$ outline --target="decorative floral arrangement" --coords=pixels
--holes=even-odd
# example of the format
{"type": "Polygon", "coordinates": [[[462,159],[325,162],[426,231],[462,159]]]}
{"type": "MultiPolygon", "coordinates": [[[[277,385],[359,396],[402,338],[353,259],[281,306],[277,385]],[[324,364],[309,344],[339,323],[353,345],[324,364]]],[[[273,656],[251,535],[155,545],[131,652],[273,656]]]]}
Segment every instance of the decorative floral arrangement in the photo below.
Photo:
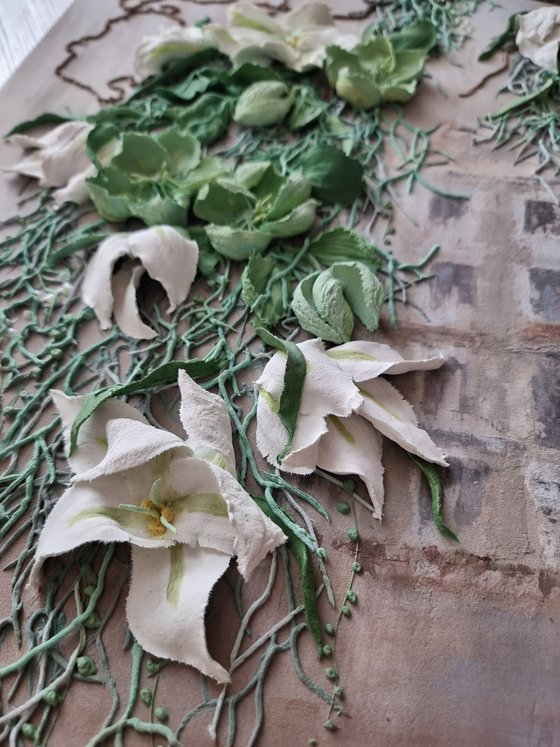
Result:
{"type": "MultiPolygon", "coordinates": [[[[443,522],[441,485],[436,465],[446,467],[445,455],[420,426],[412,407],[384,376],[438,368],[445,362],[439,353],[406,358],[387,344],[360,338],[357,323],[373,334],[387,307],[390,325],[397,326],[396,306],[415,283],[428,279],[423,270],[438,247],[414,263],[401,262],[393,252],[393,183],[403,180],[455,198],[427,180],[423,171],[433,163],[428,132],[408,123],[398,105],[388,125],[384,107],[421,95],[423,67],[432,49],[458,43],[456,27],[462,12],[419,0],[412,12],[395,1],[390,14],[358,38],[334,20],[328,7],[316,1],[275,17],[246,1],[229,7],[229,25],[172,26],[140,43],[135,68],[147,79],[124,101],[86,118],[46,114],[13,128],[10,141],[31,151],[10,169],[38,180],[42,189],[35,212],[6,224],[20,227],[1,244],[9,262],[22,268],[23,282],[10,282],[2,321],[7,330],[27,293],[27,315],[4,353],[7,428],[1,453],[11,459],[6,475],[8,529],[33,510],[9,623],[19,646],[24,639],[19,618],[26,582],[37,587],[47,628],[19,659],[0,670],[1,677],[39,667],[39,681],[28,701],[0,717],[0,727],[44,743],[73,676],[93,681],[100,665],[111,680],[102,637],[108,620],[97,612],[116,542],[131,545],[132,569],[126,611],[134,669],[132,707],[138,694],[153,709],[150,721],[112,713],[90,745],[134,727],[177,745],[197,706],[172,730],[165,707],[153,708],[154,691],[138,688],[143,650],[150,676],[158,675],[164,659],[191,665],[204,675],[204,709],[212,708],[211,734],[226,728],[230,745],[235,738],[235,709],[242,695],[227,690],[232,673],[244,662],[260,655],[251,684],[260,698],[270,658],[294,647],[295,638],[309,629],[333,691],[311,687],[326,704],[325,728],[335,730],[345,710],[334,637],[358,596],[351,586],[360,572],[358,510],[381,520],[384,502],[381,435],[401,446],[428,480],[435,526],[446,538],[457,539],[443,522]],[[228,668],[213,658],[207,647],[204,618],[214,588],[234,558],[244,580],[270,556],[270,583],[262,597],[245,607],[238,591],[240,626],[228,668]],[[347,499],[336,504],[340,513],[353,516],[347,540],[355,545],[350,584],[341,597],[330,585],[327,560],[307,511],[326,521],[334,508],[306,484],[287,479],[294,473],[331,481],[347,499]],[[242,652],[243,637],[274,584],[278,554],[298,567],[295,585],[287,571],[289,607],[272,627],[242,652]],[[156,402],[178,386],[181,399],[165,403],[168,416],[178,412],[184,435],[162,428],[154,414],[156,402]],[[76,602],[74,619],[62,618],[64,584],[73,583],[76,602]],[[75,630],[82,631],[75,652],[64,658],[57,642],[75,630]],[[322,619],[317,599],[323,594],[338,614],[336,627],[322,619]],[[54,279],[73,288],[70,297],[55,291],[45,304],[44,285],[54,279]],[[30,333],[48,338],[43,358],[25,347],[30,333]],[[59,414],[46,426],[38,425],[49,395],[59,414]],[[33,377],[38,392],[17,406],[22,387],[33,377]],[[80,336],[95,314],[99,324],[88,347],[80,336]],[[394,145],[402,163],[390,172],[385,152],[394,145]],[[163,290],[170,308],[152,299],[156,282],[163,290]],[[52,126],[44,136],[23,134],[40,124],[52,126]],[[206,676],[225,686],[209,697],[206,676]],[[31,443],[35,451],[25,467],[21,455],[31,443]],[[226,704],[230,711],[229,726],[219,720],[226,704]],[[95,542],[107,546],[96,561],[95,542]],[[86,630],[95,631],[95,654],[86,630]],[[73,474],[69,487],[65,458],[73,474]],[[52,709],[40,717],[40,703],[52,709]],[[371,238],[376,225],[382,241],[371,238]]],[[[263,723],[260,709],[249,742],[254,745],[263,723]]]]}

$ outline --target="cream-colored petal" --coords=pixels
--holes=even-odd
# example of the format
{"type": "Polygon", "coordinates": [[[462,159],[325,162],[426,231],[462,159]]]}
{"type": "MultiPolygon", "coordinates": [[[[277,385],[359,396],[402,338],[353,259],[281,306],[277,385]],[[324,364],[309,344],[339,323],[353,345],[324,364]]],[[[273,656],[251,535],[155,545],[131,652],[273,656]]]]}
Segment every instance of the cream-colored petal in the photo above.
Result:
{"type": "Polygon", "coordinates": [[[351,376],[354,382],[360,382],[375,378],[382,374],[400,374],[414,370],[429,370],[439,368],[444,362],[443,356],[439,355],[425,358],[413,359],[405,359],[395,350],[387,345],[379,343],[366,341],[352,341],[332,348],[327,351],[327,355],[342,371],[351,376]]]}
{"type": "Polygon", "coordinates": [[[145,272],[144,267],[133,260],[126,260],[120,268],[113,274],[111,282],[111,291],[113,298],[113,312],[116,324],[124,334],[136,339],[153,339],[158,334],[141,320],[136,299],[137,289],[145,272]]]}
{"type": "MultiPolygon", "coordinates": [[[[307,367],[300,408],[300,415],[305,414],[323,415],[334,414],[341,417],[348,416],[361,402],[360,395],[350,376],[344,373],[325,353],[322,342],[316,338],[297,345],[304,355],[307,367]]],[[[267,364],[257,382],[259,389],[265,389],[278,403],[283,388],[286,363],[286,356],[282,353],[276,353],[267,364]]]]}
{"type": "Polygon", "coordinates": [[[371,424],[358,415],[353,415],[347,418],[328,417],[328,433],[320,440],[317,461],[317,467],[339,475],[357,475],[365,484],[373,506],[375,518],[381,519],[384,500],[383,469],[381,458],[382,452],[380,435],[371,424]]]}
{"type": "Polygon", "coordinates": [[[554,72],[558,72],[558,52],[560,41],[560,8],[542,7],[525,14],[519,14],[517,17],[519,29],[516,38],[516,43],[520,53],[542,68],[554,72]]]}
{"type": "Polygon", "coordinates": [[[299,415],[291,449],[283,459],[281,463],[276,465],[282,470],[302,474],[309,474],[314,470],[318,463],[319,447],[322,437],[326,434],[328,429],[326,417],[319,415],[299,415]]]}
{"type": "Polygon", "coordinates": [[[119,507],[121,503],[132,503],[139,506],[141,498],[148,495],[151,487],[149,477],[146,472],[133,470],[117,478],[102,478],[91,483],[78,482],[71,486],[59,499],[48,516],[38,541],[30,581],[38,587],[41,577],[40,572],[45,559],[69,552],[85,544],[95,541],[106,542],[128,542],[154,548],[172,544],[173,540],[168,538],[154,538],[149,531],[149,522],[145,516],[119,507]]]}
{"type": "Polygon", "coordinates": [[[235,31],[236,27],[248,28],[258,30],[271,35],[281,37],[284,32],[283,26],[264,10],[245,0],[241,0],[228,8],[228,14],[230,26],[230,31],[235,31]]]}
{"type": "Polygon", "coordinates": [[[240,65],[246,62],[253,62],[258,64],[265,65],[271,61],[276,61],[282,64],[288,68],[294,69],[298,63],[299,59],[298,53],[288,44],[280,40],[265,41],[260,45],[245,43],[239,50],[234,58],[236,65],[240,65]]]}
{"type": "Polygon", "coordinates": [[[86,203],[89,199],[89,194],[86,183],[86,179],[95,174],[97,169],[91,164],[88,167],[71,177],[68,181],[66,185],[58,189],[53,192],[53,197],[56,203],[61,205],[67,202],[72,202],[78,205],[86,203]]]}
{"type": "Polygon", "coordinates": [[[221,397],[205,390],[200,386],[184,371],[180,371],[178,377],[178,383],[181,395],[180,416],[181,421],[187,435],[187,444],[193,451],[195,455],[210,459],[235,475],[235,456],[232,439],[231,421],[226,407],[221,397]]]}
{"type": "Polygon", "coordinates": [[[34,151],[20,160],[20,161],[12,166],[6,167],[2,167],[2,171],[13,173],[38,179],[42,181],[44,177],[43,168],[43,159],[38,151],[34,151]]]}
{"type": "Polygon", "coordinates": [[[191,55],[212,45],[204,30],[195,26],[181,27],[174,24],[161,30],[157,34],[144,37],[135,53],[134,66],[137,73],[143,78],[159,73],[165,64],[191,55]]]}
{"type": "Polygon", "coordinates": [[[283,17],[283,24],[284,28],[296,34],[299,32],[324,26],[327,27],[334,24],[330,8],[326,4],[319,2],[309,2],[298,8],[288,12],[283,17]]]}
{"type": "Polygon", "coordinates": [[[81,296],[85,304],[93,308],[103,329],[110,328],[113,309],[113,297],[110,291],[112,274],[115,263],[121,258],[127,256],[139,260],[151,277],[161,283],[169,298],[171,311],[186,298],[196,274],[198,258],[198,245],[185,237],[171,226],[157,226],[129,234],[120,234],[109,237],[102,242],[87,267],[82,287],[81,296]]]}
{"type": "MultiPolygon", "coordinates": [[[[146,464],[162,454],[173,451],[175,457],[189,456],[193,453],[185,444],[183,440],[171,433],[139,421],[126,418],[119,418],[108,421],[106,428],[107,446],[107,451],[103,459],[93,468],[79,474],[79,480],[84,481],[90,481],[105,476],[132,470],[146,464]]],[[[153,469],[157,472],[158,466],[154,465],[153,469]]]]}
{"type": "Polygon", "coordinates": [[[152,655],[188,664],[221,683],[229,682],[229,676],[226,670],[210,656],[207,647],[205,631],[205,612],[212,590],[219,579],[227,569],[230,559],[228,555],[205,549],[176,546],[170,549],[147,550],[140,548],[132,548],[132,576],[127,605],[127,619],[131,631],[141,646],[152,655]]]}
{"type": "Polygon", "coordinates": [[[397,443],[406,450],[431,462],[447,466],[443,452],[436,446],[426,432],[417,427],[417,419],[411,406],[389,382],[381,378],[377,378],[360,384],[360,390],[363,396],[363,402],[358,412],[375,426],[381,433],[397,443]]]}
{"type": "MultiPolygon", "coordinates": [[[[108,421],[117,418],[126,418],[138,421],[147,425],[147,422],[138,410],[125,402],[111,398],[99,406],[95,411],[83,424],[78,435],[77,446],[73,454],[67,457],[70,466],[74,472],[78,474],[91,469],[101,462],[107,453],[107,439],[106,430],[108,421]]],[[[51,390],[52,400],[62,420],[63,435],[67,452],[69,448],[71,427],[81,408],[88,397],[87,395],[75,396],[69,396],[58,390],[51,390]]]]}

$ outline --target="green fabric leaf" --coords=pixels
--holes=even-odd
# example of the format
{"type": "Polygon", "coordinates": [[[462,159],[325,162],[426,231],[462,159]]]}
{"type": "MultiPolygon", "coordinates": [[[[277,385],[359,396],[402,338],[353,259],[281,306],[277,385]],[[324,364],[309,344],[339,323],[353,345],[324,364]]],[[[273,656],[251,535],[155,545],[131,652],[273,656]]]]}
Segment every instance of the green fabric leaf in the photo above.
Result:
{"type": "Polygon", "coordinates": [[[273,221],[283,217],[295,208],[302,205],[311,195],[311,184],[302,175],[293,175],[282,184],[277,192],[266,217],[268,221],[273,221]]]}
{"type": "Polygon", "coordinates": [[[422,20],[407,26],[400,31],[389,35],[389,39],[395,53],[411,50],[420,50],[427,53],[433,49],[437,43],[437,28],[430,22],[426,20],[422,20]]]}
{"type": "Polygon", "coordinates": [[[267,516],[280,527],[287,537],[287,547],[293,554],[299,568],[305,614],[309,628],[315,641],[319,658],[323,657],[323,641],[322,626],[319,614],[317,590],[311,553],[307,546],[295,533],[288,522],[271,509],[265,499],[257,496],[252,496],[256,503],[267,516]]]}
{"type": "Polygon", "coordinates": [[[264,343],[288,355],[287,359],[284,377],[284,384],[280,398],[278,415],[288,434],[288,442],[277,456],[277,460],[280,464],[284,456],[290,452],[297,425],[297,420],[299,412],[306,372],[306,363],[305,358],[297,344],[287,340],[283,340],[273,335],[263,328],[256,328],[255,330],[264,343]]]}
{"type": "Polygon", "coordinates": [[[478,57],[478,61],[485,61],[493,56],[498,51],[506,46],[509,41],[514,42],[518,27],[517,17],[524,14],[525,12],[510,14],[505,30],[501,34],[493,38],[488,46],[478,57]]]}
{"type": "Polygon", "coordinates": [[[71,427],[70,440],[70,455],[75,451],[77,444],[77,437],[82,426],[101,404],[111,397],[128,395],[166,385],[176,383],[179,370],[184,370],[194,379],[204,378],[218,373],[223,369],[225,361],[221,359],[210,360],[193,359],[185,362],[173,361],[165,364],[155,369],[144,377],[125,384],[117,384],[101,389],[96,392],[87,395],[71,427]]]}
{"type": "Polygon", "coordinates": [[[49,265],[52,266],[56,265],[59,261],[71,255],[80,250],[99,244],[111,234],[107,233],[91,233],[87,235],[70,241],[52,254],[49,260],[49,265]]]}
{"type": "Polygon", "coordinates": [[[315,273],[302,280],[295,289],[291,305],[301,327],[311,334],[327,341],[341,344],[351,339],[354,321],[351,308],[344,298],[342,286],[327,271],[315,273]]]}
{"type": "Polygon", "coordinates": [[[255,161],[253,162],[247,162],[243,163],[237,167],[233,176],[235,182],[240,186],[248,190],[256,188],[260,183],[268,170],[273,170],[270,161],[255,161]]]}
{"type": "Polygon", "coordinates": [[[390,74],[395,70],[396,64],[395,52],[389,39],[382,37],[375,37],[358,45],[352,50],[351,54],[356,57],[361,70],[374,76],[378,79],[390,74]]]}
{"type": "Polygon", "coordinates": [[[174,190],[175,194],[180,194],[191,195],[199,191],[206,185],[214,180],[227,175],[229,170],[227,165],[224,160],[215,156],[210,156],[202,159],[197,167],[191,171],[180,180],[179,184],[175,185],[174,190]]]}
{"type": "Polygon", "coordinates": [[[548,97],[550,90],[555,82],[555,78],[549,78],[543,86],[538,89],[523,96],[517,98],[505,106],[496,113],[489,115],[489,119],[497,119],[511,112],[522,108],[528,104],[542,97],[544,99],[548,97]]]}
{"type": "Polygon", "coordinates": [[[302,86],[293,88],[294,102],[288,125],[291,130],[295,131],[304,127],[314,121],[323,114],[327,107],[318,96],[314,89],[309,86],[302,86]]]}
{"type": "Polygon", "coordinates": [[[108,144],[113,141],[117,142],[120,140],[121,130],[117,125],[108,122],[97,125],[89,134],[86,143],[86,152],[91,161],[100,169],[101,166],[98,156],[108,144]]]}
{"type": "Polygon", "coordinates": [[[277,237],[289,237],[301,234],[308,230],[314,222],[316,214],[316,209],[319,204],[316,200],[310,199],[305,202],[294,209],[287,215],[275,221],[268,222],[260,224],[260,230],[264,233],[277,237]]]}
{"type": "Polygon", "coordinates": [[[379,269],[380,263],[372,247],[365,241],[361,235],[350,229],[342,227],[338,227],[322,234],[319,238],[312,241],[309,247],[309,253],[324,266],[329,267],[335,263],[354,260],[358,260],[366,265],[374,272],[379,269]]]}
{"type": "Polygon", "coordinates": [[[283,83],[274,81],[262,81],[251,85],[240,95],[233,114],[234,121],[245,126],[268,126],[280,123],[288,113],[292,105],[292,97],[289,87],[283,83]]]}
{"type": "Polygon", "coordinates": [[[357,160],[345,155],[340,149],[332,146],[315,146],[303,157],[299,164],[305,176],[312,186],[315,193],[321,201],[349,206],[361,195],[362,189],[363,167],[357,160]]]}
{"type": "Polygon", "coordinates": [[[343,262],[334,264],[328,271],[340,284],[343,290],[343,295],[353,312],[371,333],[378,328],[380,312],[385,299],[385,291],[383,285],[367,266],[359,262],[343,262]]]}
{"type": "Polygon", "coordinates": [[[418,466],[425,478],[430,489],[432,501],[432,515],[434,523],[441,534],[446,537],[456,542],[460,542],[458,538],[446,525],[443,520],[442,514],[443,500],[443,493],[440,479],[436,467],[432,464],[415,455],[407,452],[412,461],[418,466]]]}
{"type": "Polygon", "coordinates": [[[192,104],[179,110],[175,120],[181,128],[189,131],[204,145],[212,144],[226,134],[233,116],[233,102],[231,97],[211,93],[203,95],[192,104]]]}
{"type": "Polygon", "coordinates": [[[128,133],[122,136],[121,150],[111,161],[112,167],[126,174],[138,175],[151,180],[157,180],[161,177],[167,158],[166,150],[151,136],[128,133]]]}
{"type": "Polygon", "coordinates": [[[241,88],[246,88],[253,84],[258,82],[269,81],[284,82],[287,77],[287,71],[280,68],[274,68],[269,65],[261,65],[251,62],[245,62],[231,72],[229,76],[231,83],[241,88]]]}
{"type": "Polygon", "coordinates": [[[265,327],[273,326],[285,316],[287,309],[284,305],[283,295],[283,285],[281,280],[275,282],[268,288],[269,281],[280,269],[273,257],[264,257],[260,254],[254,254],[249,259],[242,274],[242,297],[246,304],[251,307],[259,324],[265,327]]]}
{"type": "Polygon", "coordinates": [[[201,158],[201,147],[199,141],[191,134],[187,132],[182,132],[176,128],[171,128],[157,136],[157,143],[164,149],[166,156],[166,160],[169,171],[174,177],[183,178],[187,177],[192,170],[199,165],[201,158]]]}
{"type": "Polygon", "coordinates": [[[140,86],[128,100],[129,103],[140,97],[144,98],[147,94],[152,93],[171,85],[175,81],[179,81],[184,80],[190,72],[213,63],[221,63],[226,67],[229,63],[228,59],[214,48],[208,48],[195,53],[185,58],[178,60],[170,65],[162,72],[140,86]]]}
{"type": "Polygon", "coordinates": [[[341,98],[347,101],[356,107],[364,109],[370,109],[376,106],[382,102],[383,96],[378,84],[372,80],[358,73],[354,73],[346,69],[342,69],[339,74],[335,86],[336,92],[341,98]]]}
{"type": "Polygon", "coordinates": [[[231,182],[223,179],[213,181],[201,189],[194,204],[194,212],[197,217],[205,221],[221,225],[234,223],[251,211],[255,201],[251,193],[231,182]]]}
{"type": "Polygon", "coordinates": [[[257,231],[241,230],[234,229],[228,226],[224,226],[211,224],[204,228],[212,246],[221,255],[234,260],[246,260],[252,253],[264,251],[272,240],[272,236],[257,231]]]}
{"type": "Polygon", "coordinates": [[[208,278],[212,279],[216,277],[216,267],[220,260],[220,256],[213,248],[203,227],[191,227],[189,230],[190,237],[196,242],[199,248],[199,255],[197,269],[201,274],[208,278]]]}
{"type": "Polygon", "coordinates": [[[20,134],[39,126],[47,124],[61,124],[65,122],[82,119],[84,117],[69,116],[65,116],[49,112],[45,112],[32,119],[23,121],[14,126],[4,137],[9,137],[15,134],[20,134]]]}

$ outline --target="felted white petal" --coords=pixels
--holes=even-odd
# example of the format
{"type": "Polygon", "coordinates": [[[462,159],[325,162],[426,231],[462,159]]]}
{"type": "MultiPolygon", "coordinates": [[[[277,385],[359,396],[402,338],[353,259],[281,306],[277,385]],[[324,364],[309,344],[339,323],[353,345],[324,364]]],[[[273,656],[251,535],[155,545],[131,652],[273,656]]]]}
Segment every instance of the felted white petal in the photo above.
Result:
{"type": "Polygon", "coordinates": [[[264,41],[261,45],[245,43],[239,50],[234,57],[235,64],[239,66],[247,62],[252,62],[258,64],[265,65],[271,61],[276,61],[291,69],[295,69],[299,59],[297,52],[285,42],[278,40],[264,41]]]}
{"type": "Polygon", "coordinates": [[[183,440],[171,433],[139,421],[126,418],[119,418],[108,421],[106,428],[107,451],[103,459],[94,467],[79,474],[79,480],[88,481],[127,470],[132,470],[146,464],[160,455],[173,450],[176,457],[190,456],[192,453],[183,440]]]}
{"type": "Polygon", "coordinates": [[[519,29],[516,38],[516,44],[520,53],[542,68],[557,73],[558,69],[558,52],[560,41],[560,8],[544,7],[517,16],[519,29]]]}
{"type": "Polygon", "coordinates": [[[383,469],[381,458],[382,452],[380,435],[372,425],[357,414],[346,418],[327,417],[328,433],[320,440],[317,461],[317,467],[339,475],[356,475],[362,479],[365,484],[373,506],[375,518],[381,519],[384,500],[383,469]]]}
{"type": "Polygon", "coordinates": [[[155,538],[149,533],[149,520],[145,516],[119,507],[121,503],[140,504],[140,499],[149,495],[151,482],[146,471],[133,470],[118,478],[102,478],[91,483],[78,482],[71,486],[59,499],[48,516],[38,541],[30,581],[37,586],[40,581],[40,571],[45,559],[71,551],[80,546],[95,541],[108,542],[130,542],[146,547],[155,548],[173,544],[173,537],[155,538]]]}
{"type": "Polygon", "coordinates": [[[184,27],[173,25],[161,30],[158,34],[145,36],[135,53],[134,66],[138,74],[143,78],[156,74],[161,71],[164,65],[170,62],[187,57],[212,45],[204,31],[196,26],[184,27]]]}
{"type": "Polygon", "coordinates": [[[82,287],[81,296],[85,304],[93,308],[103,330],[110,327],[113,308],[113,300],[110,283],[114,265],[121,258],[127,256],[138,259],[151,277],[161,283],[169,298],[171,311],[186,298],[196,274],[198,258],[198,245],[193,241],[187,239],[171,226],[157,226],[130,234],[121,234],[109,237],[102,242],[87,267],[82,287]]]}
{"type": "Polygon", "coordinates": [[[328,432],[327,418],[319,415],[299,415],[290,453],[285,456],[280,464],[275,463],[281,470],[300,474],[310,474],[318,464],[319,446],[321,439],[328,432]]]}
{"type": "Polygon", "coordinates": [[[9,173],[13,173],[34,178],[41,180],[43,179],[43,160],[39,152],[36,151],[26,156],[17,163],[9,167],[2,167],[2,170],[9,173]]]}
{"type": "Polygon", "coordinates": [[[444,363],[444,359],[441,355],[418,359],[403,359],[399,353],[388,345],[366,341],[352,341],[332,348],[327,351],[327,355],[341,370],[350,375],[355,382],[360,382],[375,378],[382,374],[399,374],[415,370],[429,370],[439,368],[444,363]]]}
{"type": "Polygon", "coordinates": [[[241,0],[228,8],[228,14],[231,30],[234,31],[238,27],[254,29],[275,36],[281,37],[284,32],[282,25],[274,19],[264,10],[248,2],[241,0]]]}
{"type": "Polygon", "coordinates": [[[158,334],[141,320],[136,299],[137,288],[145,271],[144,267],[133,260],[127,260],[112,277],[111,284],[111,291],[113,298],[113,312],[116,323],[123,333],[136,339],[153,339],[158,334]]]}
{"type": "Polygon", "coordinates": [[[228,555],[205,549],[176,546],[169,549],[148,550],[132,547],[132,575],[127,605],[127,620],[132,633],[142,648],[153,655],[181,662],[192,666],[221,683],[229,682],[229,676],[226,670],[210,656],[207,648],[204,616],[213,587],[227,569],[230,559],[228,555]]]}
{"type": "MultiPolygon", "coordinates": [[[[323,415],[334,414],[340,417],[348,416],[362,402],[359,393],[350,376],[344,373],[325,353],[322,342],[318,338],[297,344],[305,358],[307,367],[300,408],[300,415],[305,414],[323,415]]],[[[283,388],[286,363],[286,354],[276,353],[267,364],[257,382],[259,389],[265,389],[278,403],[283,388]]]]}
{"type": "Polygon", "coordinates": [[[308,29],[313,29],[317,27],[330,26],[334,24],[330,8],[322,2],[310,2],[305,4],[301,7],[288,12],[284,15],[282,24],[285,29],[297,34],[308,29]]]}
{"type": "Polygon", "coordinates": [[[226,407],[221,397],[205,390],[200,386],[184,371],[180,371],[178,375],[178,383],[181,395],[180,413],[180,419],[187,436],[186,442],[195,455],[210,459],[235,475],[235,456],[232,439],[231,421],[226,407]],[[223,459],[214,457],[215,452],[223,459]]]}
{"type": "Polygon", "coordinates": [[[381,433],[397,443],[406,450],[431,462],[447,466],[443,452],[436,446],[426,432],[417,427],[417,419],[411,406],[389,382],[380,378],[361,383],[360,390],[363,396],[363,402],[358,412],[375,426],[381,433]]]}
{"type": "MultiPolygon", "coordinates": [[[[78,474],[91,469],[101,462],[107,453],[107,442],[106,427],[109,420],[117,418],[126,418],[138,421],[147,425],[147,422],[138,410],[125,402],[111,398],[99,406],[95,411],[83,424],[78,434],[77,446],[72,455],[67,455],[67,459],[72,470],[78,474]]],[[[71,427],[88,395],[74,396],[69,396],[58,390],[51,390],[52,400],[62,420],[63,435],[67,452],[69,448],[71,427]]]]}
{"type": "Polygon", "coordinates": [[[86,179],[95,174],[97,169],[91,164],[87,168],[76,174],[69,179],[66,185],[58,189],[53,192],[53,198],[58,205],[62,205],[66,202],[72,202],[78,205],[82,205],[90,199],[86,183],[86,179]]]}
{"type": "Polygon", "coordinates": [[[226,501],[229,519],[234,530],[234,553],[237,559],[237,566],[244,578],[248,579],[255,568],[264,558],[267,554],[286,541],[286,537],[278,526],[266,516],[234,477],[228,472],[211,464],[207,464],[214,474],[219,487],[219,491],[226,501]]]}

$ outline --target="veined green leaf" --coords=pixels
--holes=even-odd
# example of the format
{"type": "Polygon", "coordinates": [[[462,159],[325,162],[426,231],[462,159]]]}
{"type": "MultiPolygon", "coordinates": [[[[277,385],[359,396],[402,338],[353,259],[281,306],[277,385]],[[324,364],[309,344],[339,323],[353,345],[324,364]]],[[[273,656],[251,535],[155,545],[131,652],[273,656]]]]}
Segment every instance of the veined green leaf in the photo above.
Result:
{"type": "Polygon", "coordinates": [[[291,305],[301,327],[308,332],[324,340],[340,344],[350,340],[353,328],[353,315],[350,307],[344,298],[341,285],[329,275],[328,270],[321,273],[315,273],[305,278],[299,283],[294,292],[291,305]]]}
{"type": "Polygon", "coordinates": [[[86,249],[92,246],[100,244],[100,243],[111,234],[105,233],[91,233],[68,242],[62,247],[51,255],[49,259],[49,264],[52,266],[56,265],[59,261],[82,249],[86,249]]]}
{"type": "Polygon", "coordinates": [[[525,13],[521,12],[510,15],[505,29],[501,34],[493,38],[488,46],[478,57],[478,61],[485,61],[493,56],[498,51],[504,47],[510,40],[514,41],[517,30],[517,16],[525,13]]]}
{"type": "Polygon", "coordinates": [[[379,324],[379,315],[385,299],[385,291],[383,285],[367,266],[359,262],[335,263],[330,269],[330,273],[341,285],[344,297],[353,312],[370,332],[375,331],[379,324]]]}
{"type": "Polygon", "coordinates": [[[213,181],[201,189],[195,201],[193,210],[197,217],[208,222],[220,225],[233,224],[244,215],[249,213],[255,203],[255,199],[251,193],[229,180],[222,179],[213,181]]]}
{"type": "Polygon", "coordinates": [[[274,81],[262,81],[251,85],[240,95],[233,114],[234,121],[245,126],[268,126],[277,124],[283,120],[292,106],[292,97],[289,87],[283,83],[274,81]]]}
{"type": "Polygon", "coordinates": [[[65,116],[49,112],[45,112],[32,119],[23,121],[14,126],[4,137],[9,137],[15,134],[20,134],[39,126],[46,124],[60,124],[78,119],[82,119],[84,117],[65,116]]]}
{"type": "Polygon", "coordinates": [[[264,257],[260,254],[255,254],[249,258],[242,275],[242,297],[247,305],[253,307],[254,313],[259,324],[267,327],[274,326],[286,313],[288,309],[284,307],[282,282],[278,281],[273,283],[267,292],[267,287],[272,276],[278,272],[279,266],[272,257],[264,257]]]}
{"type": "Polygon", "coordinates": [[[227,131],[233,115],[233,101],[231,97],[208,92],[199,98],[193,104],[179,110],[176,120],[177,124],[190,132],[203,144],[208,145],[213,143],[224,135],[227,131]]]}
{"type": "Polygon", "coordinates": [[[255,252],[263,251],[269,245],[273,238],[272,236],[256,231],[234,229],[228,226],[211,224],[205,227],[205,229],[207,235],[214,249],[220,254],[230,259],[237,260],[242,260],[246,259],[255,252]]]}
{"type": "Polygon", "coordinates": [[[435,46],[437,42],[437,29],[432,23],[426,20],[422,20],[407,26],[400,31],[389,34],[389,39],[395,53],[412,50],[420,50],[426,53],[432,50],[435,46]]]}
{"type": "Polygon", "coordinates": [[[543,86],[535,91],[515,99],[497,112],[497,113],[489,115],[489,119],[497,119],[515,110],[523,107],[529,103],[542,97],[545,99],[556,80],[550,77],[543,86]]]}
{"type": "Polygon", "coordinates": [[[191,134],[187,132],[181,132],[178,128],[174,127],[169,129],[157,137],[157,142],[164,149],[166,157],[166,162],[170,173],[175,177],[183,178],[188,177],[189,173],[200,164],[201,156],[201,147],[199,141],[191,134]]]}
{"type": "Polygon", "coordinates": [[[362,190],[363,167],[357,160],[345,155],[340,149],[332,146],[315,146],[303,157],[299,164],[305,176],[312,186],[315,193],[321,201],[348,206],[352,205],[361,194],[362,190]]]}
{"type": "Polygon", "coordinates": [[[310,244],[309,253],[323,265],[329,267],[335,263],[340,262],[356,260],[365,264],[374,272],[379,269],[380,263],[372,247],[356,232],[351,229],[338,227],[324,233],[310,244]]]}

